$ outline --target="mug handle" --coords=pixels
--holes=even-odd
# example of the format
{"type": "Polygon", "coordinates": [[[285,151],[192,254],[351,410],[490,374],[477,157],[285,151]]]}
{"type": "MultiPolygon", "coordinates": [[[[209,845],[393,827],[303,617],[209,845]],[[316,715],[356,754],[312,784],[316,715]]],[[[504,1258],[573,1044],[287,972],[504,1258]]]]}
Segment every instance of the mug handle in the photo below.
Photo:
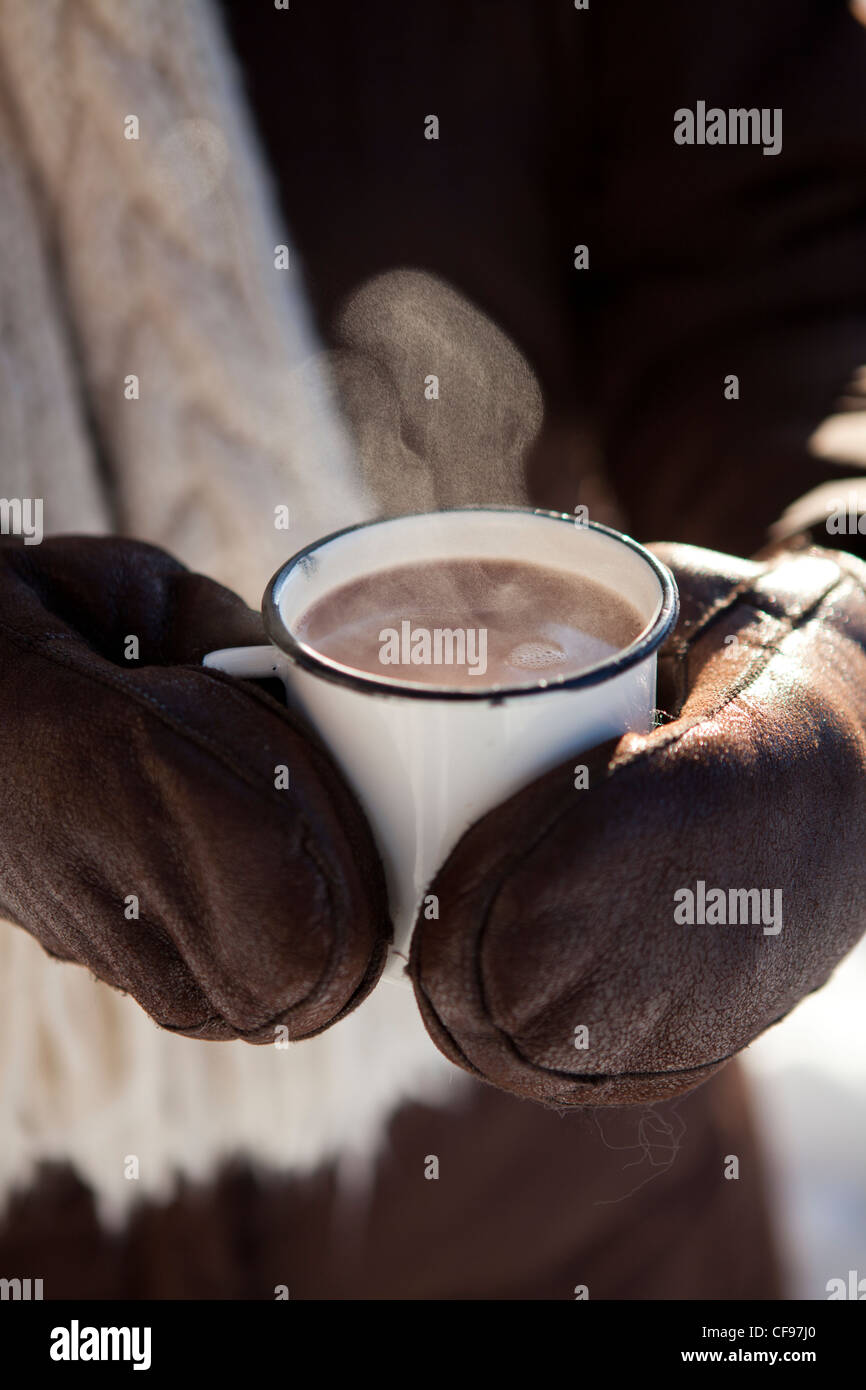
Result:
{"type": "Polygon", "coordinates": [[[216,669],[233,676],[244,679],[278,678],[285,684],[284,664],[278,651],[272,645],[257,645],[234,647],[216,650],[205,655],[202,661],[204,667],[216,669]]]}

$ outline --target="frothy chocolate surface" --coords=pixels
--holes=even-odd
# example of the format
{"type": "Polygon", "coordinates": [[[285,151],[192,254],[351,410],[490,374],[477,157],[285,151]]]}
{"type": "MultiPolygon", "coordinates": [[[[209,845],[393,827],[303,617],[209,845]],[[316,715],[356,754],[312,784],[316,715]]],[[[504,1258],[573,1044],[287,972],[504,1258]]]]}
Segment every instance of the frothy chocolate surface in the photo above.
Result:
{"type": "Polygon", "coordinates": [[[601,583],[561,570],[509,559],[456,559],[404,565],[372,572],[327,593],[307,610],[295,628],[296,636],[320,653],[353,669],[404,681],[466,689],[522,685],[574,675],[622,650],[638,637],[645,624],[632,604],[601,583]]]}

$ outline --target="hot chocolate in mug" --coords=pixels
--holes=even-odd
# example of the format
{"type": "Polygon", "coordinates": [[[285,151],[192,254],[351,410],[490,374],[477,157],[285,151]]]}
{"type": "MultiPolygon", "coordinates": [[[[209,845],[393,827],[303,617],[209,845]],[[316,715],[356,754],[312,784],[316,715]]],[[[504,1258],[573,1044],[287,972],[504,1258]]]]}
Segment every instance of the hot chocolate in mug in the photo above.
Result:
{"type": "Polygon", "coordinates": [[[647,549],[615,530],[558,513],[529,508],[475,507],[416,514],[356,525],[322,538],[295,554],[274,574],[263,596],[263,618],[270,645],[224,649],[205,656],[204,664],[242,678],[280,677],[290,703],[308,718],[330,749],[365,810],[383,860],[395,933],[383,978],[409,984],[404,972],[413,926],[433,875],[465,830],[489,810],[552,767],[626,731],[649,732],[654,720],[657,650],[676,622],[679,601],[673,576],[647,549]],[[334,590],[370,574],[403,566],[459,560],[516,562],[581,577],[614,592],[633,606],[643,627],[632,642],[577,674],[543,674],[515,685],[459,681],[419,684],[346,665],[327,657],[297,634],[310,608],[334,590]]]}

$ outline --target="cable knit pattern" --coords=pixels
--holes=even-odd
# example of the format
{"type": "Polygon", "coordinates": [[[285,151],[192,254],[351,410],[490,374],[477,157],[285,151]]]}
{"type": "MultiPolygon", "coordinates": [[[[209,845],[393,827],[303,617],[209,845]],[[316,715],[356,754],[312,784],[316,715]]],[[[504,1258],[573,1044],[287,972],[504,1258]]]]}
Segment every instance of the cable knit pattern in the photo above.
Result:
{"type": "MultiPolygon", "coordinates": [[[[263,176],[213,17],[203,0],[0,0],[0,241],[0,493],[44,497],[47,531],[103,531],[111,525],[164,546],[257,604],[263,581],[292,548],[364,514],[369,504],[354,483],[342,430],[326,409],[329,392],[295,272],[274,270],[274,245],[289,241],[273,220],[263,176]],[[291,506],[290,533],[273,529],[273,506],[291,506]],[[140,400],[124,399],[124,377],[140,377],[140,400]],[[127,115],[139,117],[140,140],[123,138],[127,115]]],[[[50,960],[27,934],[6,923],[0,927],[0,1198],[29,1180],[40,1158],[68,1158],[96,1191],[104,1216],[120,1218],[135,1196],[166,1194],[177,1173],[204,1178],[225,1158],[241,1152],[283,1170],[301,1170],[335,1156],[354,1179],[375,1152],[387,1117],[403,1096],[447,1097],[463,1083],[428,1039],[411,992],[384,984],[349,1018],[327,1033],[288,1049],[194,1042],[159,1031],[132,1001],[70,966],[50,960]],[[140,1158],[140,1181],[123,1177],[127,1154],[140,1158]]]]}
{"type": "Polygon", "coordinates": [[[109,524],[109,508],[101,490],[93,446],[87,428],[57,290],[44,248],[33,195],[8,116],[0,98],[0,279],[0,494],[8,498],[29,497],[43,499],[45,529],[103,532],[109,524]]]}
{"type": "Polygon", "coordinates": [[[0,5],[0,63],[23,146],[37,173],[46,222],[56,235],[55,268],[67,294],[81,366],[114,486],[121,529],[161,544],[258,603],[263,579],[286,556],[287,535],[274,527],[274,506],[290,505],[292,548],[371,511],[354,479],[345,433],[326,406],[330,393],[307,315],[293,254],[288,271],[275,268],[275,247],[289,242],[273,216],[259,160],[212,13],[202,0],[152,0],[127,6],[104,0],[0,5]],[[140,400],[125,399],[125,377],[139,377],[140,400]],[[125,138],[129,116],[137,117],[139,139],[125,138]]]}

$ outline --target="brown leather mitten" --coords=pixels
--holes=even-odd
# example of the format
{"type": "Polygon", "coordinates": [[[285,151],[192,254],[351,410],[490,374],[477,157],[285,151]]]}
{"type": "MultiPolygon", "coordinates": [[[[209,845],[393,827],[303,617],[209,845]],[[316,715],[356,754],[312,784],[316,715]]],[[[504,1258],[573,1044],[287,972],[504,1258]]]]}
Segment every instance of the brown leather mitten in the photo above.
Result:
{"type": "Polygon", "coordinates": [[[202,656],[216,647],[264,641],[259,618],[234,594],[149,545],[117,539],[62,537],[32,547],[7,539],[0,547],[0,912],[29,930],[50,954],[86,965],[97,977],[131,994],[162,1027],[199,1038],[273,1042],[277,1024],[297,1039],[326,1029],[370,992],[382,969],[390,933],[383,874],[366,820],[320,742],[296,717],[256,686],[201,667],[202,656]]]}
{"type": "Polygon", "coordinates": [[[656,551],[675,573],[681,592],[681,617],[660,661],[660,702],[668,717],[648,736],[631,735],[559,767],[483,818],[461,840],[429,888],[439,898],[439,919],[416,922],[409,968],[425,1023],[440,1049],[457,1064],[509,1091],[557,1106],[650,1102],[684,1092],[704,1079],[824,981],[866,927],[863,844],[866,833],[866,565],[851,555],[818,549],[785,550],[759,563],[686,546],[657,546],[656,551]],[[575,789],[574,762],[589,766],[589,789],[575,789]]]}

